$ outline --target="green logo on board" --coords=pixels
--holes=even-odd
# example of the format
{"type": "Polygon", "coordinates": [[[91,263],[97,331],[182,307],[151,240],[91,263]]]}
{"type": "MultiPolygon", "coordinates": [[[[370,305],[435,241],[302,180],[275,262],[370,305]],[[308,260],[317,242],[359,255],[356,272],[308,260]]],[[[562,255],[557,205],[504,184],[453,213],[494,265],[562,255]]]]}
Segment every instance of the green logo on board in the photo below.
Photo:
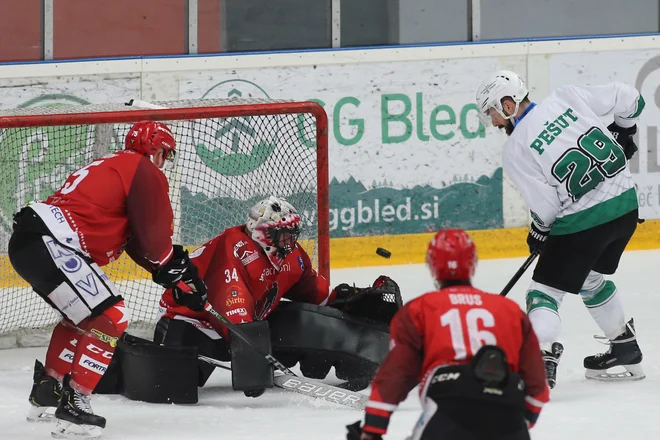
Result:
{"type": "MultiPolygon", "coordinates": [[[[280,127],[279,120],[282,116],[255,117],[249,116],[224,119],[202,120],[196,120],[192,131],[195,148],[198,156],[206,166],[223,175],[234,176],[246,174],[255,170],[265,163],[278,145],[280,127]]],[[[217,84],[203,94],[202,99],[223,99],[236,100],[242,103],[248,103],[252,100],[265,99],[270,99],[267,93],[260,87],[254,83],[244,80],[228,80],[217,84]]]]}

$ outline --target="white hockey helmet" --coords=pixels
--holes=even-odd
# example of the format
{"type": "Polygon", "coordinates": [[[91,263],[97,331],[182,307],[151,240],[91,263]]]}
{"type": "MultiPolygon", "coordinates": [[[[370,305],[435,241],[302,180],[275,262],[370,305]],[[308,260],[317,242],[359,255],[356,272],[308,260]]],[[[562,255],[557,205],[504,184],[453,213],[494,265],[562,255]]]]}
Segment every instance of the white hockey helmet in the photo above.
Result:
{"type": "Polygon", "coordinates": [[[279,269],[283,260],[293,249],[300,233],[300,225],[301,219],[295,208],[285,200],[274,196],[260,201],[250,208],[246,223],[247,232],[253,240],[260,244],[275,267],[279,269]]]}
{"type": "Polygon", "coordinates": [[[476,99],[479,110],[479,116],[484,125],[488,126],[492,122],[488,112],[493,107],[504,119],[513,119],[518,111],[519,105],[529,92],[524,82],[520,76],[512,71],[504,70],[500,70],[487,77],[478,89],[476,95],[476,99]],[[515,110],[512,115],[505,115],[501,103],[502,99],[507,97],[511,98],[516,104],[515,110]]]}

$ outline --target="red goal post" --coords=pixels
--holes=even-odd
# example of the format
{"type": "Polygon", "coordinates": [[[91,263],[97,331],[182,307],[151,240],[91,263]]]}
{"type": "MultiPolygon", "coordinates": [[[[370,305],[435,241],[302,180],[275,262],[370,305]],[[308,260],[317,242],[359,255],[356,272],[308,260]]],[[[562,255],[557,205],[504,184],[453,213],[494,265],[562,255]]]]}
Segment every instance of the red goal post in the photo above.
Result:
{"type": "MultiPolygon", "coordinates": [[[[60,317],[13,271],[6,252],[11,231],[11,216],[28,202],[45,198],[60,187],[66,177],[72,172],[98,158],[123,148],[124,135],[133,123],[140,120],[164,121],[171,128],[177,141],[177,156],[175,168],[166,172],[170,186],[170,196],[175,215],[175,241],[192,250],[228,227],[244,223],[249,205],[272,194],[285,198],[297,208],[303,220],[300,240],[320,274],[329,279],[329,215],[328,138],[327,115],[318,103],[263,100],[193,100],[152,103],[149,108],[113,104],[34,107],[0,110],[0,246],[0,348],[18,345],[40,345],[45,341],[33,335],[47,334],[60,317]]],[[[148,333],[158,318],[158,300],[163,290],[151,281],[149,274],[125,256],[103,268],[122,291],[133,314],[131,329],[148,333]]]]}

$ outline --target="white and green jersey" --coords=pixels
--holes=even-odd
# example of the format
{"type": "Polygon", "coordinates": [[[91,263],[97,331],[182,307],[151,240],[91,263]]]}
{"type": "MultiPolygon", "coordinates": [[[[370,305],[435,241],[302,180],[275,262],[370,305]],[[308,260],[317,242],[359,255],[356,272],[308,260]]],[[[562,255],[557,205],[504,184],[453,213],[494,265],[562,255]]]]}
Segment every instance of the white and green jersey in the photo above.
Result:
{"type": "Polygon", "coordinates": [[[622,127],[632,127],[644,107],[644,101],[636,89],[621,83],[612,83],[596,87],[566,86],[559,88],[523,116],[516,125],[504,148],[503,167],[525,200],[535,222],[542,229],[551,229],[550,235],[559,235],[577,232],[611,221],[637,208],[637,198],[632,178],[623,150],[615,141],[599,117],[613,114],[615,122],[622,127]]]}

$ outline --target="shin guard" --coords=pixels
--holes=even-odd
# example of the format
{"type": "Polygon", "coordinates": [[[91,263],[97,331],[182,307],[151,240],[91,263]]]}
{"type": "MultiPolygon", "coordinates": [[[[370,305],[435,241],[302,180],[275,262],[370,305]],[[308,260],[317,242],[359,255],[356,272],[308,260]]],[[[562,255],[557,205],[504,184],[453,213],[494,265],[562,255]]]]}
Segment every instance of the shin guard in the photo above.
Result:
{"type": "Polygon", "coordinates": [[[128,326],[128,313],[122,300],[120,302],[105,310],[101,315],[85,319],[78,326],[87,333],[81,336],[78,342],[71,371],[71,387],[84,394],[90,394],[94,389],[107,369],[114,353],[118,339],[128,326]]]}
{"type": "Polygon", "coordinates": [[[56,326],[52,334],[46,356],[45,367],[45,374],[56,379],[61,382],[65,374],[70,373],[75,354],[78,341],[81,336],[72,322],[66,324],[61,320],[56,326]]]}

